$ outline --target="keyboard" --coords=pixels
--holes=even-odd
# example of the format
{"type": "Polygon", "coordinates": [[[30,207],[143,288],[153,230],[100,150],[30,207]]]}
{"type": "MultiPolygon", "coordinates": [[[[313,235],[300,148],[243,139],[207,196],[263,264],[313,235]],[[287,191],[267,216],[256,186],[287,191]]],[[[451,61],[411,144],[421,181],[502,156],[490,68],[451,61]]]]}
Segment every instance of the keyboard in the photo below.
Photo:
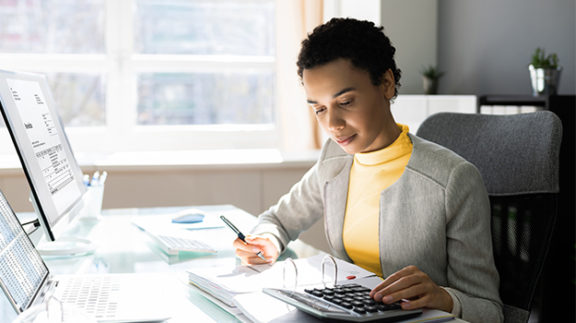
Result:
{"type": "Polygon", "coordinates": [[[422,310],[402,310],[399,303],[389,304],[374,301],[369,295],[370,289],[357,284],[344,284],[342,285],[337,285],[332,288],[321,288],[306,289],[302,292],[284,289],[264,288],[263,292],[295,307],[303,311],[322,319],[333,319],[360,322],[379,320],[390,322],[407,319],[418,316],[422,314],[422,310]]]}
{"type": "Polygon", "coordinates": [[[216,253],[217,251],[207,244],[201,241],[193,239],[173,236],[162,234],[147,232],[157,242],[159,247],[166,253],[170,255],[176,255],[180,252],[195,252],[212,253],[216,253]]]}
{"type": "Polygon", "coordinates": [[[115,317],[118,306],[117,294],[120,286],[120,282],[116,277],[108,276],[95,275],[89,277],[85,276],[73,277],[60,281],[61,294],[58,299],[64,303],[68,303],[73,304],[84,312],[93,316],[97,319],[111,318],[115,317]]]}
{"type": "Polygon", "coordinates": [[[171,234],[170,232],[157,230],[153,223],[144,221],[144,222],[133,220],[132,223],[139,229],[145,233],[155,241],[157,246],[164,252],[169,255],[176,255],[180,252],[191,252],[214,253],[218,252],[212,246],[202,241],[196,239],[183,237],[171,234]]]}

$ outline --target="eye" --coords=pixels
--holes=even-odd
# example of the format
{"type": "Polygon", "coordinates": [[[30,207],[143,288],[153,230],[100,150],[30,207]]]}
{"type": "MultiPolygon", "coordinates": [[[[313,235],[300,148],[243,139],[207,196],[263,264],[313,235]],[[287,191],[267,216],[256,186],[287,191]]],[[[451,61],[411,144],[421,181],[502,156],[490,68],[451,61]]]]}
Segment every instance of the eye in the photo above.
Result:
{"type": "Polygon", "coordinates": [[[353,102],[353,100],[351,99],[345,99],[341,101],[340,100],[339,104],[341,107],[345,107],[350,106],[353,102]]]}
{"type": "Polygon", "coordinates": [[[314,108],[314,113],[317,115],[325,111],[327,109],[324,107],[316,107],[318,108],[314,108]]]}

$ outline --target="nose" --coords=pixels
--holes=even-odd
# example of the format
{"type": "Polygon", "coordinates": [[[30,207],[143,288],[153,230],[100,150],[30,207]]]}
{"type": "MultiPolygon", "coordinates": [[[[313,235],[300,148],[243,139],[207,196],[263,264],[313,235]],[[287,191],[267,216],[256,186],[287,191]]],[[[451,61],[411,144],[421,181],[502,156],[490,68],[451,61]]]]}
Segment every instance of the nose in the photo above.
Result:
{"type": "Polygon", "coordinates": [[[342,117],[340,112],[337,107],[332,107],[328,109],[328,119],[327,117],[328,125],[328,129],[331,131],[338,131],[342,130],[345,126],[345,121],[342,117]]]}

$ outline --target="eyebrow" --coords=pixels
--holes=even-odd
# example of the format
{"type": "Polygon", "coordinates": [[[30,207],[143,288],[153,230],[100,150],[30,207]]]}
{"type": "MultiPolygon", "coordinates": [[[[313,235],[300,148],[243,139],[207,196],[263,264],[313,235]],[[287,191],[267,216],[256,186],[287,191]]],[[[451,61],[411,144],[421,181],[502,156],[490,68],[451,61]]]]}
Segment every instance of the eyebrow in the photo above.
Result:
{"type": "MultiPolygon", "coordinates": [[[[355,90],[355,88],[353,87],[347,87],[349,88],[345,88],[339,91],[332,96],[332,98],[335,98],[345,93],[355,90]]],[[[308,104],[316,104],[319,102],[312,100],[309,99],[307,100],[308,104]]]]}

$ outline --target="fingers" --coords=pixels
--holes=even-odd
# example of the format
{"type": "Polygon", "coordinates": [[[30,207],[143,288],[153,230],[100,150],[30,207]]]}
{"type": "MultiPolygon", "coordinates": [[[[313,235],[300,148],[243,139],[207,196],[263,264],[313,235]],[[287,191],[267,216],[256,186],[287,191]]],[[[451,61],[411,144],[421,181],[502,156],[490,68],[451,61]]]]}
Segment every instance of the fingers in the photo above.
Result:
{"type": "Polygon", "coordinates": [[[376,300],[380,300],[385,303],[391,303],[405,299],[410,299],[418,297],[427,292],[428,288],[427,284],[419,277],[415,275],[404,277],[398,280],[393,284],[382,290],[376,293],[373,298],[376,300]]]}
{"type": "Polygon", "coordinates": [[[241,260],[243,264],[258,264],[267,263],[268,261],[260,258],[257,254],[261,252],[261,248],[259,248],[257,244],[253,243],[248,244],[238,238],[234,240],[233,245],[236,250],[236,254],[241,260]]]}
{"type": "Polygon", "coordinates": [[[252,252],[248,252],[241,250],[236,250],[236,255],[241,259],[241,263],[244,265],[248,265],[263,264],[272,263],[274,260],[271,258],[266,258],[264,255],[264,259],[260,258],[256,253],[252,252]]]}
{"type": "Polygon", "coordinates": [[[233,245],[236,250],[236,254],[241,260],[243,264],[262,264],[274,262],[278,257],[279,253],[275,245],[267,238],[255,236],[246,236],[246,243],[238,238],[234,240],[233,245]],[[259,252],[262,257],[261,258],[258,254],[259,252]]]}
{"type": "MultiPolygon", "coordinates": [[[[384,281],[374,288],[370,293],[370,297],[374,298],[375,296],[379,299],[384,295],[390,293],[389,287],[394,284],[406,277],[413,275],[420,270],[415,266],[408,266],[400,270],[387,277],[384,281]]],[[[404,287],[406,283],[404,280],[404,287]]]]}
{"type": "Polygon", "coordinates": [[[394,303],[400,301],[412,301],[419,300],[427,295],[428,289],[424,284],[416,284],[388,294],[382,297],[381,302],[388,304],[394,303]]]}
{"type": "Polygon", "coordinates": [[[245,242],[238,238],[236,238],[233,243],[233,247],[237,249],[238,250],[243,250],[247,252],[251,252],[256,253],[261,250],[260,249],[257,243],[252,242],[254,241],[250,241],[251,243],[249,244],[245,242]]]}
{"type": "Polygon", "coordinates": [[[452,304],[450,296],[441,288],[432,281],[428,275],[414,266],[408,266],[389,276],[379,285],[371,291],[370,295],[374,300],[389,304],[394,302],[403,301],[401,305],[403,309],[412,309],[425,307],[451,310],[452,304]]]}

